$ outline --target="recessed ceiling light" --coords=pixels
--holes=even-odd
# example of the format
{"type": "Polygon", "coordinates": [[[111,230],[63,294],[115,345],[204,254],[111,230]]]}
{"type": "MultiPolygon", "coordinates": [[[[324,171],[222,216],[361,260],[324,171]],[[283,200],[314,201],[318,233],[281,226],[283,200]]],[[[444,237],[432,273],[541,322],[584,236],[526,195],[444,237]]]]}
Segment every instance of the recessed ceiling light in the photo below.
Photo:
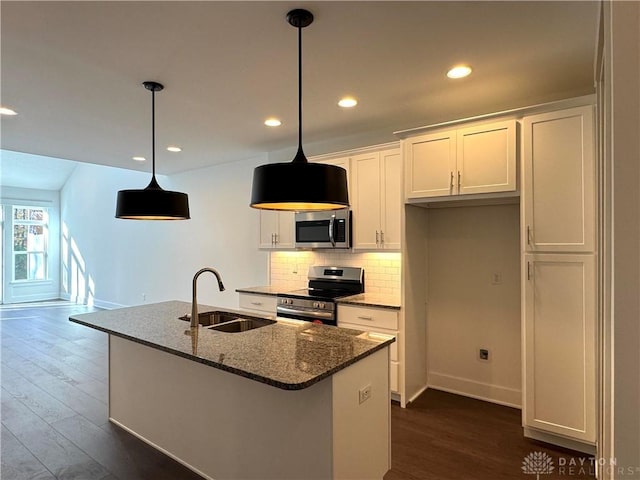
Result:
{"type": "Polygon", "coordinates": [[[133,155],[132,160],[141,162],[146,161],[146,158],[141,156],[134,156],[133,155]]]}
{"type": "Polygon", "coordinates": [[[447,76],[450,78],[454,79],[463,78],[469,75],[472,71],[472,70],[469,66],[463,65],[459,65],[454,67],[447,72],[447,76]]]}
{"type": "Polygon", "coordinates": [[[358,103],[356,99],[352,97],[345,97],[341,99],[340,99],[338,103],[339,106],[345,108],[350,108],[356,106],[358,103]]]}
{"type": "Polygon", "coordinates": [[[5,115],[17,115],[17,112],[9,108],[5,107],[0,107],[0,114],[5,115]]]}
{"type": "Polygon", "coordinates": [[[168,151],[173,152],[181,152],[182,150],[182,148],[177,146],[168,146],[167,149],[168,151]]]}
{"type": "Polygon", "coordinates": [[[280,126],[282,123],[279,119],[275,118],[269,118],[263,123],[267,126],[274,127],[280,126]]]}

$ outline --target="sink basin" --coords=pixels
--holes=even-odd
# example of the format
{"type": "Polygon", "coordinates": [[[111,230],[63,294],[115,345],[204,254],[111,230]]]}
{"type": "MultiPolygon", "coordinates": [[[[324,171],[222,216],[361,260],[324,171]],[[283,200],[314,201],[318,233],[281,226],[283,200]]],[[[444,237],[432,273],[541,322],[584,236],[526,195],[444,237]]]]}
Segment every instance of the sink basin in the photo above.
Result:
{"type": "MultiPolygon", "coordinates": [[[[237,314],[229,312],[221,311],[210,311],[208,312],[203,312],[198,314],[198,321],[201,325],[206,327],[232,321],[239,318],[237,314]]],[[[179,317],[180,320],[186,321],[190,321],[191,316],[189,314],[179,317]]]]}
{"type": "Polygon", "coordinates": [[[209,327],[210,330],[213,330],[228,333],[239,333],[276,323],[277,321],[273,320],[254,318],[249,319],[247,318],[235,318],[237,319],[209,327]]]}

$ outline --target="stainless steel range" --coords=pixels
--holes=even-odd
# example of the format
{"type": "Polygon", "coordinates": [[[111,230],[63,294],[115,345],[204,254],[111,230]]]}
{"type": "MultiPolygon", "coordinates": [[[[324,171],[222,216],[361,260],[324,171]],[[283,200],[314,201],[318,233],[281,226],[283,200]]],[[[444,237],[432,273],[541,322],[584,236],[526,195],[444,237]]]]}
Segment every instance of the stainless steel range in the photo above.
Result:
{"type": "Polygon", "coordinates": [[[308,273],[308,288],[285,293],[278,294],[277,315],[281,317],[303,320],[337,326],[337,316],[336,299],[364,292],[364,269],[357,267],[311,266],[308,273]]]}

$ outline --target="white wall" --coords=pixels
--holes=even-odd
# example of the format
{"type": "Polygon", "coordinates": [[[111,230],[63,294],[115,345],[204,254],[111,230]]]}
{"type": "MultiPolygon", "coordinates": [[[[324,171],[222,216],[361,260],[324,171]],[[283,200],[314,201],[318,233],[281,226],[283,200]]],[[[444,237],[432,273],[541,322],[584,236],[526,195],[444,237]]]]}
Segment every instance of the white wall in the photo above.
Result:
{"type": "Polygon", "coordinates": [[[60,284],[60,196],[58,191],[9,187],[2,187],[0,198],[1,204],[6,205],[3,243],[3,303],[14,303],[47,300],[59,298],[60,284]],[[27,282],[12,282],[12,275],[13,264],[11,243],[12,239],[11,205],[36,206],[47,207],[49,214],[48,265],[48,279],[43,281],[27,282]]]}
{"type": "Polygon", "coordinates": [[[519,209],[518,205],[485,206],[430,209],[427,234],[428,253],[427,296],[427,330],[429,386],[515,406],[521,405],[521,368],[519,209]],[[489,361],[479,361],[478,352],[481,347],[489,350],[489,361]],[[501,284],[492,284],[495,272],[501,275],[501,284]]]}
{"type": "Polygon", "coordinates": [[[89,164],[80,164],[61,191],[61,204],[63,231],[63,293],[74,300],[106,306],[132,305],[174,299],[191,301],[191,278],[200,267],[209,266],[216,268],[221,274],[227,290],[220,294],[212,275],[206,274],[200,278],[198,299],[200,303],[237,308],[235,288],[268,283],[268,254],[257,249],[259,227],[258,212],[248,207],[253,168],[266,161],[261,157],[239,162],[229,163],[157,179],[163,188],[185,192],[189,195],[191,221],[144,221],[114,219],[117,190],[145,187],[150,178],[149,174],[89,164]]]}

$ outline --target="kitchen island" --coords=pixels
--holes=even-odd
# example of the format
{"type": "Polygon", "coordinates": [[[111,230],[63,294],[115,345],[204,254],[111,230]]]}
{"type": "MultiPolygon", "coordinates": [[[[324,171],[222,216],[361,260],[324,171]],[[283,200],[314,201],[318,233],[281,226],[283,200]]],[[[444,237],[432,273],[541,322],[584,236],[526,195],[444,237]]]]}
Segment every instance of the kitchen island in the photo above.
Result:
{"type": "MultiPolygon", "coordinates": [[[[390,467],[390,446],[389,347],[394,338],[364,332],[290,320],[280,320],[253,330],[231,333],[200,327],[193,329],[179,317],[190,311],[190,303],[173,301],[73,316],[69,320],[109,333],[109,419],[208,479],[381,479],[390,467]]],[[[224,310],[245,318],[255,316],[201,305],[199,311],[224,310]]]]}

